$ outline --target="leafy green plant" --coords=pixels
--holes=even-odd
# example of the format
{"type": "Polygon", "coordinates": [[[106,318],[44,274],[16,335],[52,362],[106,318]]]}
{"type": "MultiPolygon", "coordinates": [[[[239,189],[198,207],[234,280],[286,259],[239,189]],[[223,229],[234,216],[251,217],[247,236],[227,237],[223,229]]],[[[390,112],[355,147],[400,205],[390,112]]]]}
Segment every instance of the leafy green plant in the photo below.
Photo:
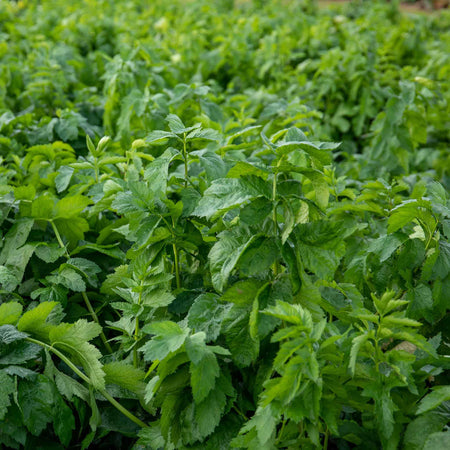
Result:
{"type": "Polygon", "coordinates": [[[309,2],[287,2],[282,9],[277,2],[114,2],[99,0],[84,2],[3,2],[0,9],[0,184],[0,444],[9,448],[105,447],[165,449],[247,449],[336,448],[433,450],[448,447],[449,367],[450,210],[448,167],[448,127],[444,116],[449,104],[448,16],[405,16],[383,2],[361,2],[326,11],[309,2]]]}

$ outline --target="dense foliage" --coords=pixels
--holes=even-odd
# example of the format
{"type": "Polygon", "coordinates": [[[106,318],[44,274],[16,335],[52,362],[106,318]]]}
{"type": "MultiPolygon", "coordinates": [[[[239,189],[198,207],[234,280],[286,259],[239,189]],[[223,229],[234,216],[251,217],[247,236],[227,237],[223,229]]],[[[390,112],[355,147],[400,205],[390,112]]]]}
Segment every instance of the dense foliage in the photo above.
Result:
{"type": "Polygon", "coordinates": [[[450,449],[450,359],[450,200],[450,115],[450,15],[406,16],[382,2],[356,2],[340,9],[321,10],[311,1],[247,1],[151,1],[1,1],[0,7],[0,445],[11,448],[283,449],[337,448],[431,450],[450,449]]]}

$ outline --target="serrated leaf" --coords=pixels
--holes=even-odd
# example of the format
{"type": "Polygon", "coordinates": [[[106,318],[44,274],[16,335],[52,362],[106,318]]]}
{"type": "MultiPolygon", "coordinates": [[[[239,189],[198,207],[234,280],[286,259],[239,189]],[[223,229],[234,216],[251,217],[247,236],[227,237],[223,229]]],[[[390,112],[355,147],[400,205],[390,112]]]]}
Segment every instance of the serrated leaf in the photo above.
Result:
{"type": "Polygon", "coordinates": [[[60,193],[67,189],[70,183],[72,176],[74,172],[74,168],[69,166],[63,166],[58,169],[58,174],[55,179],[55,186],[58,193],[60,193]]]}
{"type": "Polygon", "coordinates": [[[438,432],[430,434],[427,439],[424,445],[423,450],[445,450],[449,448],[450,444],[450,434],[449,430],[444,432],[438,432]]]}
{"type": "Polygon", "coordinates": [[[80,195],[75,195],[71,196],[67,196],[57,202],[55,206],[55,212],[54,219],[69,219],[80,214],[92,201],[87,197],[80,195]]]}
{"type": "Polygon", "coordinates": [[[167,321],[155,322],[143,327],[142,331],[148,334],[155,334],[152,339],[141,347],[140,351],[144,352],[144,358],[148,361],[162,360],[170,353],[175,351],[183,345],[189,331],[188,329],[182,329],[176,322],[167,321]]]}
{"type": "Polygon", "coordinates": [[[214,387],[216,382],[216,378],[219,376],[220,370],[215,355],[210,351],[205,353],[197,363],[191,362],[190,366],[191,382],[192,392],[195,402],[199,403],[203,401],[214,387]]]}
{"type": "Polygon", "coordinates": [[[11,342],[19,341],[25,339],[28,335],[25,333],[18,331],[13,325],[7,324],[5,325],[0,326],[0,343],[3,344],[7,345],[13,343],[11,342]]]}
{"type": "Polygon", "coordinates": [[[192,215],[210,218],[213,216],[218,215],[241,205],[246,202],[261,196],[267,196],[268,192],[263,180],[256,181],[257,176],[252,179],[236,178],[223,178],[214,180],[205,192],[203,196],[200,200],[192,215]]]}
{"type": "Polygon", "coordinates": [[[168,122],[169,127],[173,133],[179,134],[184,132],[185,130],[186,132],[186,127],[178,116],[174,114],[170,114],[166,117],[166,121],[168,122]]]}
{"type": "Polygon", "coordinates": [[[219,296],[211,293],[206,293],[197,297],[189,310],[187,317],[187,322],[190,328],[191,328],[197,332],[201,331],[205,333],[206,337],[206,341],[214,341],[220,333],[221,325],[227,312],[231,307],[231,305],[224,304],[219,302],[219,296]]]}
{"type": "Polygon", "coordinates": [[[433,388],[433,392],[429,393],[427,396],[422,399],[419,405],[418,409],[416,413],[418,415],[434,409],[444,402],[450,400],[450,386],[438,386],[433,388]]]}
{"type": "Polygon", "coordinates": [[[49,332],[55,326],[51,323],[47,322],[47,320],[51,314],[59,304],[55,302],[42,302],[33,309],[25,312],[18,322],[17,327],[19,331],[27,332],[33,335],[35,335],[47,341],[49,332]]]}
{"type": "Polygon", "coordinates": [[[359,352],[364,343],[369,339],[369,335],[367,334],[363,334],[356,337],[352,340],[352,345],[350,353],[349,366],[351,372],[353,376],[355,373],[356,360],[359,352]]]}
{"type": "Polygon", "coordinates": [[[0,305],[0,325],[13,324],[18,320],[22,313],[23,308],[21,304],[12,300],[11,302],[5,302],[0,305]]]}
{"type": "Polygon", "coordinates": [[[38,374],[36,381],[32,381],[24,380],[20,382],[18,393],[18,400],[23,412],[23,420],[25,425],[32,435],[39,436],[49,423],[53,420],[54,392],[51,381],[47,377],[38,374]]]}
{"type": "Polygon", "coordinates": [[[10,395],[15,392],[15,384],[12,378],[5,373],[0,370],[0,420],[3,420],[7,411],[7,410],[11,403],[10,399],[10,395]]]}
{"type": "Polygon", "coordinates": [[[65,252],[65,249],[60,247],[58,244],[52,244],[40,243],[35,250],[35,255],[47,263],[53,263],[59,258],[63,256],[65,252]]]}
{"type": "Polygon", "coordinates": [[[145,384],[143,381],[145,376],[145,372],[135,367],[122,362],[111,362],[103,366],[103,370],[105,373],[105,382],[108,384],[116,384],[137,394],[138,395],[142,395],[145,388],[145,384]]]}
{"type": "Polygon", "coordinates": [[[407,448],[413,450],[422,450],[428,438],[432,433],[441,431],[447,421],[446,418],[434,412],[431,412],[422,416],[418,417],[409,423],[406,429],[403,445],[405,449],[407,448]]]}
{"type": "Polygon", "coordinates": [[[101,332],[101,328],[99,324],[80,319],[73,324],[63,323],[53,328],[49,333],[49,339],[53,346],[71,355],[71,359],[78,364],[81,365],[90,379],[93,387],[97,389],[104,389],[105,385],[105,374],[102,369],[102,365],[100,361],[101,355],[100,351],[93,345],[88,342],[98,336],[101,332]]]}

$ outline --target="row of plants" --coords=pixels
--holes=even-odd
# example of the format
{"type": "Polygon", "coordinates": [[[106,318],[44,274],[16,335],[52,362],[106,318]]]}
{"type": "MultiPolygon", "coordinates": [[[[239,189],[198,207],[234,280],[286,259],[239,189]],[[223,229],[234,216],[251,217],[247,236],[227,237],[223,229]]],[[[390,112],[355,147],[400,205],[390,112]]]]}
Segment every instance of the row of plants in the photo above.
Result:
{"type": "Polygon", "coordinates": [[[449,16],[406,16],[382,2],[348,4],[339,11],[318,10],[314,2],[245,2],[236,6],[232,2],[94,1],[64,1],[0,3],[0,156],[0,444],[9,448],[290,449],[328,448],[445,449],[449,442],[449,354],[450,224],[448,128],[449,16]]]}

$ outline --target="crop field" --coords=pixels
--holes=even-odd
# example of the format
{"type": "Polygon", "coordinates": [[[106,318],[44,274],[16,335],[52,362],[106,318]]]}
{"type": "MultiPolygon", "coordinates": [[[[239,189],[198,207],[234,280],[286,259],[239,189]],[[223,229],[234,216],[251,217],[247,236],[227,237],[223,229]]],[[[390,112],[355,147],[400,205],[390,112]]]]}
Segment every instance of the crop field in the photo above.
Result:
{"type": "Polygon", "coordinates": [[[0,0],[0,449],[300,450],[449,450],[450,435],[450,12],[413,14],[398,10],[398,2],[356,1],[326,7],[310,0],[151,0],[0,0]]]}

